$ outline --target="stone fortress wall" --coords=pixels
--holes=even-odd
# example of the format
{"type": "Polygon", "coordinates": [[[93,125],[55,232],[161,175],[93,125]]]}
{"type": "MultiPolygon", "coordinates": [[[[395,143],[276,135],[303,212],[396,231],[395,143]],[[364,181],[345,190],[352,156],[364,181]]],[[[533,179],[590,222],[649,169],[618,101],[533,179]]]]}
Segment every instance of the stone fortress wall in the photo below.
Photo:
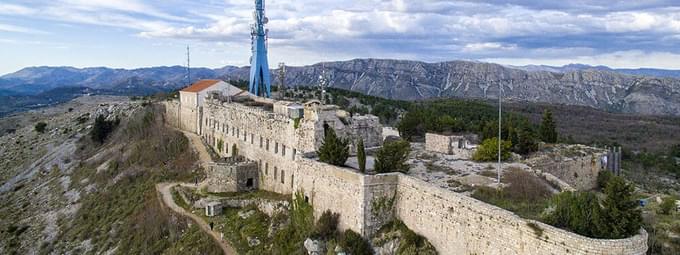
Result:
{"type": "MultiPolygon", "coordinates": [[[[537,222],[523,219],[508,211],[484,203],[464,195],[448,191],[399,173],[364,175],[351,169],[334,166],[306,157],[317,150],[323,135],[323,120],[330,118],[328,111],[319,111],[318,106],[305,106],[305,115],[296,126],[296,120],[268,111],[235,103],[224,103],[209,101],[203,106],[200,133],[213,149],[223,156],[232,156],[234,143],[239,154],[257,163],[259,171],[259,189],[290,195],[299,190],[313,206],[315,216],[319,217],[324,210],[340,213],[339,229],[351,229],[369,238],[385,223],[395,218],[402,220],[409,228],[428,239],[441,254],[644,254],[647,249],[647,234],[643,231],[632,238],[617,240],[600,240],[588,238],[537,222]],[[529,225],[530,221],[537,225],[543,232],[539,237],[529,225]],[[223,151],[218,151],[217,144],[223,142],[223,151]]],[[[176,114],[171,103],[165,103],[167,115],[176,114]]],[[[342,123],[332,122],[331,127],[343,128],[342,123]]],[[[351,133],[341,129],[339,134],[351,133]]],[[[165,120],[171,120],[175,117],[167,116],[165,120]]]]}
{"type": "Polygon", "coordinates": [[[513,213],[466,196],[430,185],[423,181],[400,174],[398,179],[397,198],[395,209],[397,217],[415,232],[424,236],[443,254],[579,254],[622,254],[645,254],[647,247],[647,233],[642,230],[640,234],[626,239],[610,240],[594,239],[582,236],[536,221],[523,219],[513,213]],[[537,231],[529,225],[533,223],[537,231]]]}

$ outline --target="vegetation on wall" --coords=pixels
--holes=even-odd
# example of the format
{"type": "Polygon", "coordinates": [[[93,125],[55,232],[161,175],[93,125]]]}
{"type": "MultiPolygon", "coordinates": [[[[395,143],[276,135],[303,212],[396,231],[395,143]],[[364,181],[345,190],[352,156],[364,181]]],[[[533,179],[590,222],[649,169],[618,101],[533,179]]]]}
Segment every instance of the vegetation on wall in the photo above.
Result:
{"type": "Polygon", "coordinates": [[[305,201],[304,196],[301,192],[296,192],[289,212],[289,223],[273,235],[272,253],[281,255],[288,254],[304,254],[304,250],[303,243],[305,239],[311,235],[314,229],[314,225],[313,208],[309,203],[305,201]]]}
{"type": "Polygon", "coordinates": [[[219,152],[221,153],[223,151],[224,147],[224,141],[222,139],[218,139],[217,146],[218,153],[219,152]]]}

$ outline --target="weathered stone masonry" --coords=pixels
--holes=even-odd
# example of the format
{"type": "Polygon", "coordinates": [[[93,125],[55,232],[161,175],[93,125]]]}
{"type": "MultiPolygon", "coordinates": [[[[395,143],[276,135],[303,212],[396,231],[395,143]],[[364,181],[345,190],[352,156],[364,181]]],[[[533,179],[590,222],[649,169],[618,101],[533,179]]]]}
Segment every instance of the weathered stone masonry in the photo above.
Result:
{"type": "MultiPolygon", "coordinates": [[[[218,152],[217,145],[221,140],[223,144],[222,156],[230,156],[233,152],[232,148],[235,144],[239,154],[257,163],[259,171],[259,188],[288,195],[300,190],[313,206],[315,216],[319,217],[323,211],[330,210],[340,214],[340,229],[350,229],[370,237],[386,222],[394,218],[400,219],[412,230],[428,239],[441,254],[644,254],[647,249],[646,240],[648,235],[643,231],[638,235],[627,239],[615,240],[598,240],[585,237],[538,222],[523,219],[510,212],[484,203],[467,196],[445,190],[403,174],[363,175],[351,169],[329,165],[304,156],[315,152],[319,145],[322,123],[328,112],[316,111],[312,106],[305,108],[305,118],[300,119],[296,129],[296,120],[268,111],[235,103],[207,102],[203,108],[201,136],[218,152]],[[542,231],[540,237],[528,223],[536,224],[542,231]]],[[[176,114],[171,102],[166,104],[166,115],[176,114]]],[[[342,128],[342,123],[331,123],[337,127],[342,128]]],[[[175,119],[171,116],[165,116],[167,120],[175,119]]]]}

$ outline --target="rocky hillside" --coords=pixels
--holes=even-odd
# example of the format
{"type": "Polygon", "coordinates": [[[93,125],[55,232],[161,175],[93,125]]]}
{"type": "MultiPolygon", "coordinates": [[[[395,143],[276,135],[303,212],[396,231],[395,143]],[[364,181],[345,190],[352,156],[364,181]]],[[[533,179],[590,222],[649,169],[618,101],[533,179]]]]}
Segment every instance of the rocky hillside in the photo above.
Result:
{"type": "MultiPolygon", "coordinates": [[[[436,63],[396,60],[356,59],[348,61],[331,62],[300,67],[289,67],[286,83],[293,86],[307,86],[316,84],[321,71],[325,68],[331,79],[331,86],[361,92],[371,95],[395,99],[414,100],[448,97],[463,98],[497,98],[499,81],[503,85],[505,98],[522,101],[588,106],[615,112],[661,115],[680,115],[680,79],[651,76],[636,76],[624,74],[618,70],[584,66],[547,69],[543,67],[508,67],[496,64],[465,61],[456,61],[436,63]]],[[[100,68],[79,69],[63,67],[54,68],[48,67],[27,68],[16,73],[0,77],[0,90],[22,93],[52,89],[61,86],[80,86],[105,90],[111,93],[126,94],[137,92],[151,93],[162,90],[172,90],[186,85],[184,68],[176,66],[128,70],[100,68]]],[[[248,67],[227,66],[219,69],[192,68],[192,80],[201,78],[248,79],[248,67]]]]}
{"type": "Polygon", "coordinates": [[[140,101],[130,101],[125,97],[96,97],[80,97],[67,103],[23,113],[0,119],[0,128],[6,131],[0,133],[0,184],[0,254],[220,254],[220,250],[208,236],[189,220],[160,205],[154,185],[161,181],[190,180],[197,178],[194,174],[196,158],[183,134],[164,126],[157,108],[140,101]],[[97,128],[96,115],[117,123],[102,144],[91,139],[91,131],[97,128]],[[46,123],[42,133],[33,127],[39,122],[46,123]]]}

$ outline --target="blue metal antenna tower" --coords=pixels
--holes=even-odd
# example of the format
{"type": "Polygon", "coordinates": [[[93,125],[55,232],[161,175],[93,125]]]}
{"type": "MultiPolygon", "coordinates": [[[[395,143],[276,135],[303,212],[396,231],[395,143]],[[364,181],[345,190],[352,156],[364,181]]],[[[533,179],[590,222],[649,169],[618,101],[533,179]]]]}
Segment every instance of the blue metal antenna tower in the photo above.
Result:
{"type": "Polygon", "coordinates": [[[268,19],[265,15],[265,10],[264,0],[255,0],[256,9],[254,13],[255,22],[251,27],[251,45],[252,55],[250,60],[251,64],[250,77],[249,92],[255,95],[270,98],[271,96],[271,86],[267,55],[267,38],[268,30],[263,27],[268,23],[268,19]]]}

